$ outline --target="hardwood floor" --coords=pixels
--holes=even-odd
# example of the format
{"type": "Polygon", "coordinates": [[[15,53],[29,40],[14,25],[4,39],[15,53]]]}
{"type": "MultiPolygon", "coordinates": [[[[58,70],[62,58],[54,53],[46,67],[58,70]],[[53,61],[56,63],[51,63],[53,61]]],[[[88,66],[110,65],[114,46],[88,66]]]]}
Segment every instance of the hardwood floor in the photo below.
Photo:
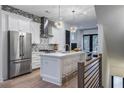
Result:
{"type": "Polygon", "coordinates": [[[17,77],[10,80],[5,81],[1,83],[0,84],[0,88],[76,88],[77,86],[77,77],[76,77],[65,83],[61,86],[61,87],[51,83],[43,81],[40,76],[40,70],[39,69],[32,72],[32,73],[17,77]]]}

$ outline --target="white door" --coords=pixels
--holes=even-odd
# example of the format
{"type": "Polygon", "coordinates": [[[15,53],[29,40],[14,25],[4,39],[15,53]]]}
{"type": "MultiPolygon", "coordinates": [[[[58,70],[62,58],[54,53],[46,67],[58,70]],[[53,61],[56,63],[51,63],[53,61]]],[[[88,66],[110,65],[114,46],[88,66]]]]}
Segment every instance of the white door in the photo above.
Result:
{"type": "Polygon", "coordinates": [[[122,77],[116,76],[112,76],[112,88],[124,88],[124,78],[122,77]]]}

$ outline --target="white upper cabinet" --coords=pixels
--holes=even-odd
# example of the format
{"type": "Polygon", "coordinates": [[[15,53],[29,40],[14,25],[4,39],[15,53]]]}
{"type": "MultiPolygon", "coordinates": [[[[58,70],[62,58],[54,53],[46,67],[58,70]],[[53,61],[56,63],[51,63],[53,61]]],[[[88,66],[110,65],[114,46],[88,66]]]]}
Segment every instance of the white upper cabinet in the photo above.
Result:
{"type": "Polygon", "coordinates": [[[30,33],[30,20],[20,18],[13,16],[8,16],[8,30],[13,31],[19,31],[26,32],[30,33]]]}
{"type": "Polygon", "coordinates": [[[49,37],[49,44],[58,44],[58,51],[64,51],[66,49],[64,48],[65,42],[65,29],[64,28],[58,29],[57,28],[53,26],[52,29],[52,33],[53,37],[49,37]]]}
{"type": "Polygon", "coordinates": [[[29,19],[25,18],[21,18],[16,16],[8,16],[8,30],[13,31],[25,32],[32,33],[32,43],[34,43],[39,44],[40,42],[40,23],[34,22],[29,19]]]}
{"type": "Polygon", "coordinates": [[[19,31],[19,20],[18,19],[14,17],[8,16],[8,30],[13,31],[19,31]]]}
{"type": "Polygon", "coordinates": [[[40,44],[40,23],[35,23],[36,30],[35,34],[36,32],[35,37],[36,35],[36,43],[39,44],[40,44]]]}
{"type": "Polygon", "coordinates": [[[32,21],[30,24],[30,30],[32,34],[32,43],[40,44],[40,23],[37,23],[32,21]]]}
{"type": "Polygon", "coordinates": [[[30,28],[30,21],[24,20],[19,19],[19,31],[31,33],[30,28]]]}

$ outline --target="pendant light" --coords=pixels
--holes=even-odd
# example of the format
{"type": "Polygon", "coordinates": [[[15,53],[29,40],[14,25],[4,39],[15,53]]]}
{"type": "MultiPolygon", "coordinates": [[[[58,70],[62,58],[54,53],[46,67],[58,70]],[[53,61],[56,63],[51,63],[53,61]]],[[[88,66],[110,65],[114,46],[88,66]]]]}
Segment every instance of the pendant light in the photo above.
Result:
{"type": "Polygon", "coordinates": [[[78,27],[74,26],[75,19],[74,16],[75,11],[74,10],[72,11],[73,17],[73,24],[70,28],[71,33],[72,32],[76,32],[77,28],[78,27]]]}
{"type": "Polygon", "coordinates": [[[64,24],[63,23],[62,19],[60,15],[60,4],[58,7],[58,19],[55,23],[55,26],[58,28],[62,28],[64,24]]]}

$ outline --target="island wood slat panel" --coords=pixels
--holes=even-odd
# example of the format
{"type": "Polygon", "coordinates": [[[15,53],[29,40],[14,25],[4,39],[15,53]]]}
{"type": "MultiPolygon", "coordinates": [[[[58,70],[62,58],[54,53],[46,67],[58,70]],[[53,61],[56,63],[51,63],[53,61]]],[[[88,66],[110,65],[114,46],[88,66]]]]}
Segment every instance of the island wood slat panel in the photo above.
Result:
{"type": "Polygon", "coordinates": [[[102,87],[102,54],[98,54],[100,55],[96,58],[94,59],[89,60],[91,61],[82,62],[78,63],[78,88],[98,88],[102,87]]]}

